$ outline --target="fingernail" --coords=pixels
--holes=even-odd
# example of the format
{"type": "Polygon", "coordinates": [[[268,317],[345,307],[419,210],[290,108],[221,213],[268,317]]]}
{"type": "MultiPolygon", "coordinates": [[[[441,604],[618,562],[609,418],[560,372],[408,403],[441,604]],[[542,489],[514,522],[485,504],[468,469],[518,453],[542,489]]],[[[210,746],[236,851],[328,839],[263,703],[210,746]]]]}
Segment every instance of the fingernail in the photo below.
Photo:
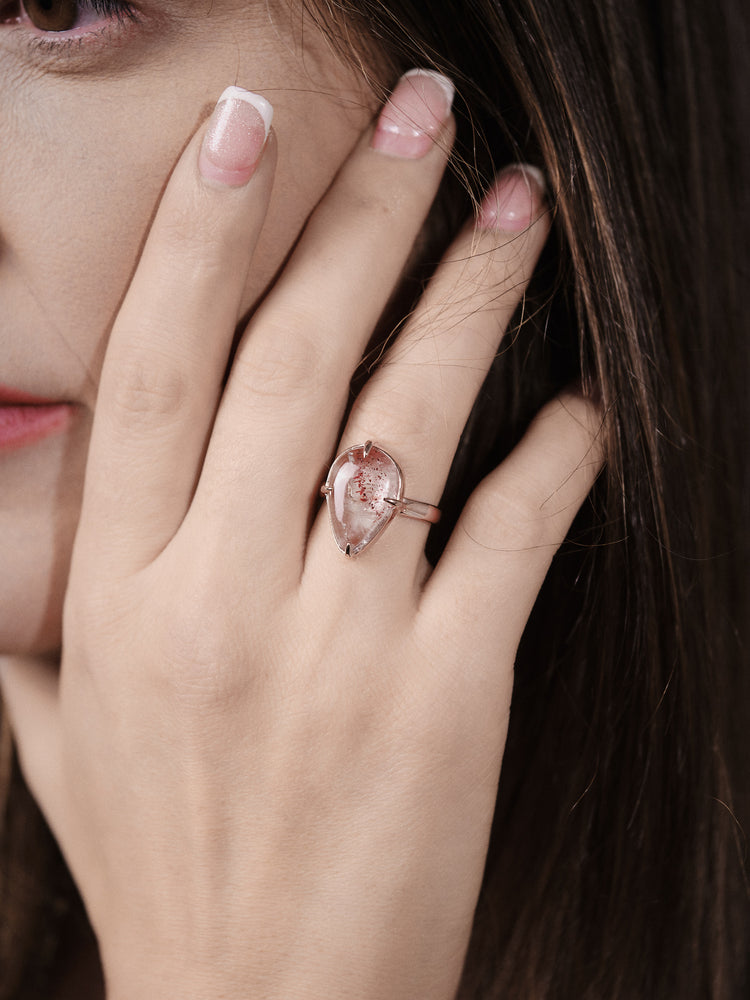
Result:
{"type": "Polygon", "coordinates": [[[228,87],[221,95],[208,125],[199,157],[199,168],[203,178],[231,187],[238,187],[247,183],[254,172],[262,153],[270,129],[273,113],[272,105],[261,96],[238,87],[228,87]]]}
{"type": "Polygon", "coordinates": [[[505,168],[498,176],[481,204],[477,220],[478,228],[500,230],[510,232],[520,232],[526,229],[540,210],[546,186],[543,173],[535,166],[518,164],[505,168]]]}
{"type": "Polygon", "coordinates": [[[371,144],[373,149],[396,156],[414,159],[424,156],[432,147],[436,138],[448,119],[454,97],[454,86],[448,78],[434,71],[416,69],[408,72],[401,78],[381,112],[371,144]]]}

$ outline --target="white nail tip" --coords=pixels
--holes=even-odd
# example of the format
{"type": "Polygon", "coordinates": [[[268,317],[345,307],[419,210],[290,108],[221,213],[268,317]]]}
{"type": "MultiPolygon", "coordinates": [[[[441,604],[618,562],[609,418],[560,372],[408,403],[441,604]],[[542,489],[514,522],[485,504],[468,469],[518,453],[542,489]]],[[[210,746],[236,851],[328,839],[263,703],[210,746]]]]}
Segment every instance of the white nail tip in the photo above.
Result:
{"type": "Polygon", "coordinates": [[[230,86],[224,90],[217,101],[217,105],[229,100],[240,100],[253,106],[259,113],[263,120],[265,128],[265,137],[267,138],[273,118],[273,107],[268,100],[258,94],[237,86],[230,86]]]}
{"type": "Polygon", "coordinates": [[[544,173],[538,167],[528,164],[520,164],[520,169],[534,178],[542,194],[546,192],[546,179],[544,173]]]}
{"type": "Polygon", "coordinates": [[[431,78],[442,88],[447,100],[449,110],[452,105],[455,93],[455,87],[452,81],[444,75],[434,70],[417,68],[407,71],[404,75],[405,78],[417,76],[422,76],[431,78]]]}
{"type": "Polygon", "coordinates": [[[538,167],[525,163],[519,163],[509,168],[514,169],[534,179],[538,187],[539,192],[541,196],[545,196],[547,185],[544,173],[538,167]]]}

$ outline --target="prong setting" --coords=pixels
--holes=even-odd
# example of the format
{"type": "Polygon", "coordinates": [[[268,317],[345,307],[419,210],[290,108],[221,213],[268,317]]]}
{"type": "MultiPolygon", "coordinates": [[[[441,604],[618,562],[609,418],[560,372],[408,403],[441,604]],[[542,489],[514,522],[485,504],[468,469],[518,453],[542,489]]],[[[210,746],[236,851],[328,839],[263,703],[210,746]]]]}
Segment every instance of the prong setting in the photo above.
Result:
{"type": "Polygon", "coordinates": [[[438,508],[426,502],[411,500],[404,497],[402,472],[395,460],[382,448],[369,439],[364,443],[344,450],[334,459],[320,493],[325,496],[332,530],[339,550],[348,558],[354,558],[377,538],[396,515],[403,515],[430,523],[436,523],[440,515],[438,508]]]}

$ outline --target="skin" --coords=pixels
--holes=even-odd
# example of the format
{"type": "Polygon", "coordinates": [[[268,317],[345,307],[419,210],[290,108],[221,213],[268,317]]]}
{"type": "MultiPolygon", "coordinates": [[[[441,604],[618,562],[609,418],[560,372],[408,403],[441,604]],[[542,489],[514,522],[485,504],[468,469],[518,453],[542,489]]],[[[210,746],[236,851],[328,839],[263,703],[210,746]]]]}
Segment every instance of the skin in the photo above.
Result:
{"type": "Polygon", "coordinates": [[[14,381],[26,389],[79,401],[82,415],[68,435],[3,460],[3,515],[15,571],[10,596],[26,616],[5,622],[0,672],[26,776],[67,856],[97,935],[111,1000],[151,997],[450,998],[456,989],[481,879],[507,726],[515,650],[550,561],[600,468],[597,411],[573,392],[548,404],[510,458],[476,491],[434,573],[423,558],[425,526],[398,517],[372,549],[349,561],[333,545],[324,512],[310,520],[323,470],[341,447],[372,438],[399,457],[410,497],[437,500],[468,412],[548,233],[542,193],[529,175],[502,174],[478,230],[468,223],[379,372],[370,380],[338,438],[351,374],[413,246],[444,170],[454,128],[450,116],[418,157],[379,149],[365,99],[343,114],[339,102],[357,87],[330,55],[324,66],[336,99],[313,92],[301,62],[265,20],[240,55],[235,40],[240,6],[216,1],[206,21],[169,5],[179,29],[167,63],[162,40],[131,69],[52,74],[3,55],[3,149],[12,162],[2,170],[2,290],[11,303],[14,381]],[[239,76],[275,102],[276,124],[251,175],[230,187],[201,175],[202,126],[183,152],[160,200],[165,179],[209,96],[223,90],[230,51],[239,76]],[[304,236],[242,335],[225,388],[222,380],[236,327],[283,260],[303,220],[317,204],[304,236]],[[27,543],[40,529],[57,542],[53,561],[27,543]],[[176,102],[157,89],[173,74],[187,81],[176,102]],[[43,657],[56,643],[63,589],[65,640],[60,656],[43,657]],[[87,440],[93,422],[82,507],[79,498],[87,440]],[[494,210],[515,192],[513,218],[494,210]],[[70,572],[67,555],[78,522],[70,572]]]}
{"type": "Polygon", "coordinates": [[[305,220],[376,108],[375,100],[355,74],[339,65],[307,24],[303,60],[300,15],[262,5],[216,0],[210,3],[143,4],[142,29],[83,47],[75,56],[28,54],[20,41],[34,30],[0,25],[0,85],[5,98],[0,112],[0,299],[3,305],[3,358],[0,381],[47,398],[75,401],[80,408],[70,432],[35,448],[0,456],[0,531],[3,571],[0,575],[0,650],[50,652],[59,646],[61,611],[101,365],[111,328],[166,181],[184,145],[226,86],[235,82],[266,94],[273,103],[282,149],[267,221],[243,295],[243,311],[250,307],[278,269],[305,220]]]}

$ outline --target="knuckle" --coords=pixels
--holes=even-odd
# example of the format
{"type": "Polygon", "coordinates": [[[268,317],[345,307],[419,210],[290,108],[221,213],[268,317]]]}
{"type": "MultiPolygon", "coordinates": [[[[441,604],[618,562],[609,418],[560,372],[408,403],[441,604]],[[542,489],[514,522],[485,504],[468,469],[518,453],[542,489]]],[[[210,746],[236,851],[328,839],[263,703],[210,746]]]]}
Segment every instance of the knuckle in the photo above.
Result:
{"type": "Polygon", "coordinates": [[[210,261],[218,256],[223,256],[231,246],[232,238],[236,238],[238,227],[227,225],[227,219],[210,208],[204,192],[193,190],[171,198],[158,219],[158,243],[168,260],[173,258],[182,261],[192,261],[197,264],[203,260],[210,261]]]}
{"type": "Polygon", "coordinates": [[[464,529],[467,535],[483,548],[512,552],[536,548],[548,542],[547,517],[535,499],[534,491],[524,482],[516,478],[508,477],[498,489],[474,494],[467,503],[464,515],[464,529]]]}
{"type": "Polygon", "coordinates": [[[213,295],[217,286],[227,281],[228,274],[238,270],[238,262],[245,262],[249,256],[250,244],[247,229],[237,217],[216,212],[204,203],[202,197],[194,194],[185,198],[174,198],[160,215],[151,239],[144,253],[144,258],[153,261],[162,276],[162,283],[165,288],[182,288],[213,295]]]}
{"type": "Polygon", "coordinates": [[[589,437],[593,438],[601,426],[602,420],[602,414],[594,402],[573,391],[566,391],[545,404],[532,421],[532,427],[539,426],[550,420],[557,421],[572,428],[576,428],[589,437]]]}
{"type": "Polygon", "coordinates": [[[387,450],[391,447],[398,451],[406,447],[411,454],[429,453],[434,446],[434,426],[445,420],[441,402],[434,392],[432,386],[417,378],[411,379],[401,373],[398,379],[379,377],[386,374],[387,366],[381,370],[374,384],[364,397],[359,397],[352,408],[351,419],[354,425],[363,429],[379,444],[387,450]]]}
{"type": "Polygon", "coordinates": [[[397,217],[401,214],[408,199],[408,192],[396,185],[387,188],[380,184],[375,186],[363,184],[360,176],[351,179],[344,177],[339,193],[340,202],[336,209],[346,211],[348,218],[363,217],[371,224],[373,219],[379,219],[387,225],[389,220],[397,217]]]}
{"type": "Polygon", "coordinates": [[[247,356],[238,359],[233,368],[233,375],[250,398],[306,398],[320,386],[323,379],[323,368],[319,344],[308,334],[299,331],[301,323],[292,319],[288,324],[277,319],[265,328],[263,346],[261,350],[250,351],[247,356]]]}
{"type": "Polygon", "coordinates": [[[142,356],[123,360],[118,367],[117,376],[111,388],[111,408],[116,417],[131,429],[135,425],[146,425],[176,417],[184,413],[190,404],[192,394],[189,382],[182,372],[174,368],[167,369],[151,359],[142,356]]]}
{"type": "Polygon", "coordinates": [[[439,272],[441,284],[446,288],[445,299],[459,316],[461,308],[466,312],[493,311],[500,307],[507,311],[507,301],[519,298],[531,275],[534,261],[528,255],[528,236],[522,233],[506,243],[487,243],[486,239],[477,243],[465,241],[456,249],[455,253],[442,264],[439,272]]]}

